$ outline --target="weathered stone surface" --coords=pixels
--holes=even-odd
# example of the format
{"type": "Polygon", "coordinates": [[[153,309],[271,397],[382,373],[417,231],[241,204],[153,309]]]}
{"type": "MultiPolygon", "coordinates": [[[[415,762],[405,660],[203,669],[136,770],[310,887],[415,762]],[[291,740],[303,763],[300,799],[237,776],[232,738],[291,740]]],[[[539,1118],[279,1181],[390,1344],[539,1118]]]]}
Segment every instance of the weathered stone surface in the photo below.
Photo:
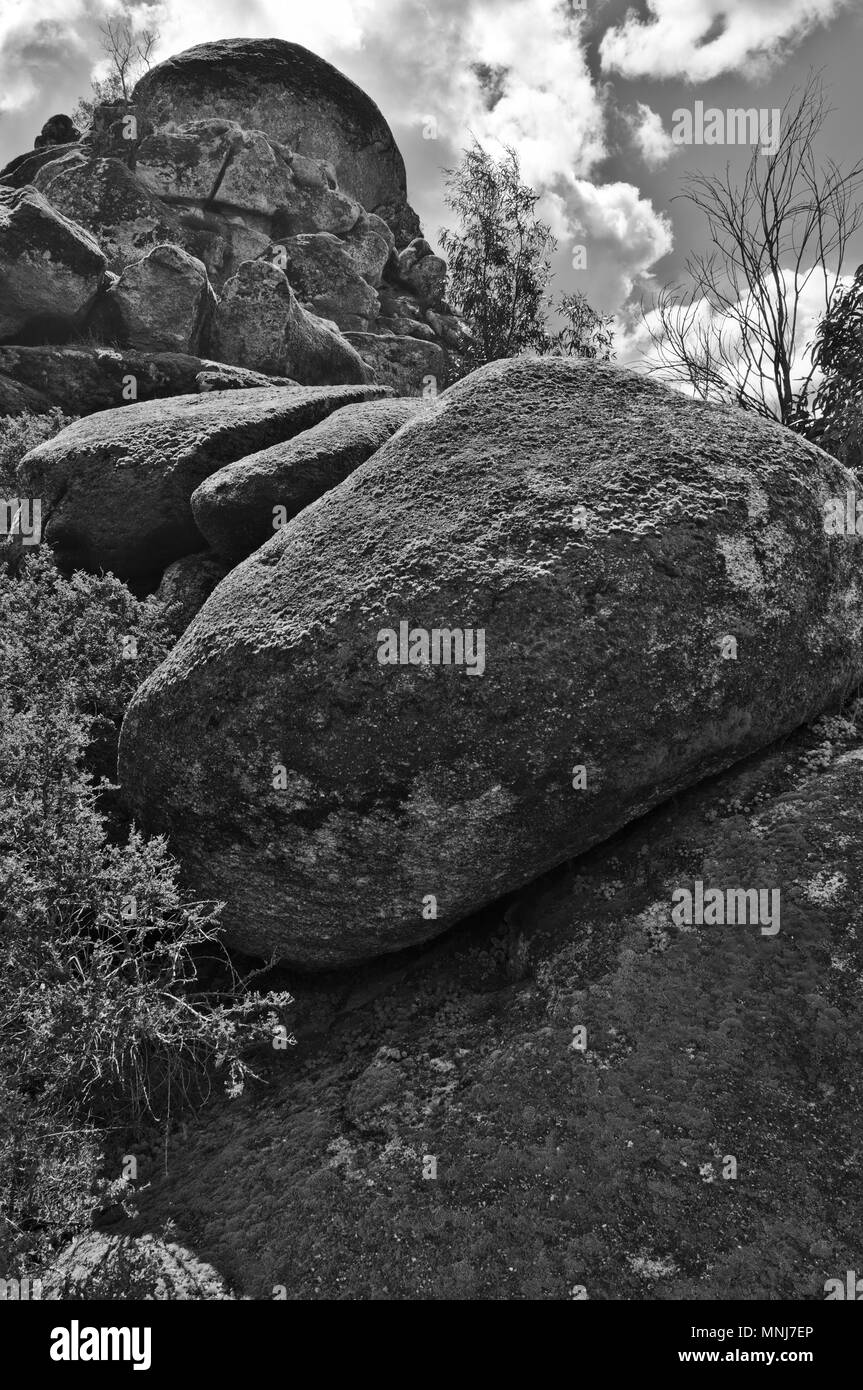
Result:
{"type": "Polygon", "coordinates": [[[178,638],[185,631],[217,585],[229,571],[229,563],[207,551],[183,557],[167,567],[156,592],[148,601],[160,607],[164,622],[178,638]]]}
{"type": "Polygon", "coordinates": [[[365,213],[342,241],[342,248],[350,258],[359,274],[374,288],[381,285],[384,270],[394,243],[392,234],[383,219],[365,213]]]}
{"type": "Polygon", "coordinates": [[[321,188],[295,182],[282,205],[275,208],[271,225],[272,239],[278,241],[296,235],[323,232],[344,236],[356,226],[363,214],[359,204],[352,198],[338,189],[327,186],[321,188]]]}
{"type": "MultiPolygon", "coordinates": [[[[340,235],[350,232],[363,213],[356,200],[337,188],[325,162],[297,155],[259,131],[244,129],[237,121],[201,120],[155,132],[142,141],[137,164],[138,175],[162,200],[209,221],[233,219],[233,225],[265,239],[264,245],[287,236],[324,231],[340,235]]],[[[250,259],[259,249],[239,258],[250,259]]],[[[219,225],[220,235],[225,236],[224,225],[219,225]]]]}
{"type": "Polygon", "coordinates": [[[116,318],[119,340],[125,346],[152,352],[172,351],[195,354],[205,342],[216,301],[204,264],[175,245],[158,245],[138,262],[127,266],[106,297],[116,318]]]}
{"type": "Polygon", "coordinates": [[[243,127],[264,132],[273,141],[334,165],[339,187],[372,212],[381,204],[403,205],[406,194],[404,165],[388,125],[373,101],[336,69],[301,46],[276,39],[233,39],[201,44],[167,60],[144,75],[134,91],[135,102],[155,125],[217,118],[242,122],[243,127]]]}
{"type": "Polygon", "coordinates": [[[258,371],[286,375],[305,384],[362,382],[370,380],[373,374],[358,353],[337,330],[300,306],[283,271],[268,261],[255,261],[241,265],[237,274],[226,283],[214,316],[211,335],[211,351],[221,360],[238,363],[258,371]]]}
{"type": "Polygon", "coordinates": [[[277,207],[291,199],[295,186],[291,168],[279,147],[273,145],[261,131],[245,129],[236,121],[214,120],[197,120],[179,128],[157,131],[142,141],[135,167],[139,178],[161,198],[171,202],[193,201],[205,203],[217,202],[264,216],[271,216],[277,207]]]}
{"type": "Polygon", "coordinates": [[[358,268],[355,260],[339,238],[326,232],[283,239],[287,260],[285,269],[289,282],[301,303],[309,305],[315,313],[331,319],[341,327],[356,327],[355,320],[371,321],[377,317],[380,306],[377,294],[358,268]]]}
{"type": "Polygon", "coordinates": [[[155,131],[141,142],[136,159],[136,175],[159,199],[207,202],[212,200],[218,187],[225,163],[230,157],[234,145],[241,137],[241,127],[237,122],[221,120],[196,120],[180,127],[155,131]]]}
{"type": "Polygon", "coordinates": [[[82,419],[26,455],[19,470],[28,495],[43,498],[43,535],[63,569],[109,570],[126,580],[157,578],[171,562],[206,547],[195,525],[189,502],[192,493],[210,472],[312,426],[342,405],[383,395],[381,388],[370,386],[306,388],[297,386],[185,396],[131,405],[82,419]]]}
{"type": "Polygon", "coordinates": [[[42,164],[35,172],[31,181],[32,186],[45,196],[49,183],[60,174],[91,163],[87,149],[79,144],[74,144],[63,148],[54,152],[54,157],[42,164]]]}
{"type": "Polygon", "coordinates": [[[420,220],[415,210],[405,203],[396,203],[377,207],[375,211],[387,224],[394,236],[396,249],[402,250],[414,239],[421,234],[421,227],[420,220]]]}
{"type": "Polygon", "coordinates": [[[36,185],[54,208],[74,222],[90,231],[105,254],[110,269],[120,272],[131,263],[138,262],[157,245],[179,241],[179,220],[149,190],[126,165],[116,159],[87,159],[80,155],[68,155],[42,168],[37,177],[36,185]]]}
{"type": "Polygon", "coordinates": [[[138,1197],[149,1230],[182,1213],[176,1238],[197,1244],[231,1276],[237,1297],[266,1300],[280,1281],[295,1301],[344,1299],[346,1289],[368,1300],[571,1300],[583,1290],[591,1301],[824,1300],[826,1280],[858,1266],[856,1224],[849,1219],[862,1136],[858,1080],[863,1062],[863,937],[858,922],[863,890],[863,750],[851,707],[657,809],[615,838],[422,951],[373,963],[350,976],[297,978],[292,1022],[306,1066],[290,1055],[268,1073],[267,1105],[216,1101],[173,1146],[171,1167],[138,1197]],[[695,878],[719,889],[775,886],[782,894],[782,930],[771,939],[753,925],[676,925],[672,895],[695,878]],[[729,1154],[746,1155],[736,1182],[723,1180],[729,1154]],[[438,1182],[422,1182],[427,1156],[437,1156],[438,1182]],[[273,1152],[291,1154],[274,1183],[273,1152]],[[586,1053],[572,1031],[581,1022],[587,1028],[586,1053]]]}
{"type": "Polygon", "coordinates": [[[234,1297],[223,1278],[210,1266],[199,1260],[192,1252],[173,1242],[166,1242],[149,1234],[138,1237],[90,1232],[75,1239],[54,1261],[42,1277],[42,1298],[50,1300],[168,1301],[205,1300],[230,1300],[234,1297]]]}
{"type": "Polygon", "coordinates": [[[141,129],[137,110],[130,101],[120,100],[99,102],[93,108],[89,130],[81,142],[92,156],[118,158],[129,163],[133,162],[135,149],[140,138],[141,129]]]}
{"type": "Polygon", "coordinates": [[[99,347],[0,346],[0,415],[16,414],[25,408],[42,412],[58,406],[67,414],[83,415],[124,405],[131,400],[144,401],[199,392],[296,385],[292,379],[270,376],[195,356],[170,353],[148,353],[99,347]]]}
{"type": "Polygon", "coordinates": [[[76,143],[65,146],[45,146],[37,150],[28,151],[12,159],[0,171],[0,185],[22,189],[33,184],[38,173],[44,166],[55,161],[63,154],[80,153],[80,147],[76,143]]]}
{"type": "Polygon", "coordinates": [[[268,251],[272,240],[269,234],[248,225],[239,213],[213,207],[177,204],[174,208],[181,229],[176,240],[205,264],[212,285],[220,292],[225,281],[236,273],[241,263],[256,259],[268,251]]]}
{"type": "Polygon", "coordinates": [[[0,340],[12,340],[24,333],[40,335],[42,331],[68,332],[76,322],[80,322],[94,300],[104,278],[106,259],[91,236],[52,208],[34,188],[14,190],[0,186],[0,340]]]}
{"type": "Polygon", "coordinates": [[[447,360],[444,350],[437,342],[404,334],[365,333],[347,331],[345,336],[375,373],[376,379],[382,384],[391,387],[397,395],[415,395],[443,390],[447,383],[447,360]]]}
{"type": "Polygon", "coordinates": [[[421,341],[436,343],[440,349],[437,335],[429,324],[423,321],[410,318],[399,318],[379,317],[369,329],[377,335],[414,338],[421,341]]]}
{"type": "Polygon", "coordinates": [[[441,305],[446,288],[447,269],[446,262],[432,253],[432,249],[425,240],[418,238],[399,254],[397,275],[402,281],[411,288],[423,309],[430,307],[436,308],[441,305]]]}
{"type": "Polygon", "coordinates": [[[673,794],[781,737],[854,686],[863,671],[862,539],[825,535],[823,503],[853,486],[843,466],[790,433],[743,412],[698,404],[640,375],[594,363],[521,359],[485,367],[446,392],[428,417],[406,427],[350,478],[305,511],[223,581],[185,637],[137,694],[125,721],[119,756],[123,796],[141,824],[167,832],[197,891],[227,901],[224,925],[233,944],[309,967],[346,965],[429,938],[478,908],[605,838],[673,794]],[[382,633],[402,629],[431,631],[466,632],[470,664],[381,664],[382,633]],[[573,768],[586,768],[586,786],[574,791],[573,768]]]}
{"type": "Polygon", "coordinates": [[[425,403],[413,399],[391,400],[385,399],[342,407],[312,428],[289,441],[248,456],[208,477],[193,494],[191,504],[196,524],[216,552],[237,563],[272,538],[275,529],[339,483],[377,451],[406,422],[417,417],[425,403]]]}

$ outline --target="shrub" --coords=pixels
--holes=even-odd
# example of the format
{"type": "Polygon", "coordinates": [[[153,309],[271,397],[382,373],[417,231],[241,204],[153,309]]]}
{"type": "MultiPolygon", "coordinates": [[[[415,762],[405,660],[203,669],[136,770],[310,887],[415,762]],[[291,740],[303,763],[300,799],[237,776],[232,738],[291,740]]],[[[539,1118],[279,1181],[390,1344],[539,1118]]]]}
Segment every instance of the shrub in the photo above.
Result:
{"type": "Polygon", "coordinates": [[[815,418],[810,430],[810,437],[850,467],[858,469],[863,461],[863,265],[857,271],[853,282],[834,302],[819,324],[812,358],[824,376],[815,401],[815,418]]]}
{"type": "Polygon", "coordinates": [[[230,1095],[243,1090],[251,1049],[269,1040],[290,999],[286,994],[260,996],[236,975],[218,941],[219,905],[194,901],[179,888],[177,869],[162,838],[146,840],[134,829],[111,833],[98,799],[101,786],[85,763],[95,746],[113,747],[125,707],[138,683],[163,659],[169,641],[148,604],[140,603],[114,577],[60,576],[45,551],[26,557],[16,575],[0,566],[0,1075],[0,1209],[20,1251],[62,1225],[80,1225],[90,1209],[102,1132],[138,1130],[150,1119],[166,1125],[184,1107],[204,1100],[217,1073],[223,1075],[230,1095]]]}
{"type": "Polygon", "coordinates": [[[15,496],[17,487],[16,472],[18,464],[29,451],[58,433],[72,423],[74,418],[64,415],[57,407],[45,413],[39,414],[27,412],[0,420],[0,497],[15,496]]]}

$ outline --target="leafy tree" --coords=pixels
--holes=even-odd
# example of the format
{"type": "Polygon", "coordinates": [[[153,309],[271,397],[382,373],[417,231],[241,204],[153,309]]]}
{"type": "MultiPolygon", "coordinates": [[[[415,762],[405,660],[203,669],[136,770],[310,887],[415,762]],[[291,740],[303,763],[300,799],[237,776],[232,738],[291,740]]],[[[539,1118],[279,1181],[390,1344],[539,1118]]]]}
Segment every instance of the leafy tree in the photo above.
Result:
{"type": "Polygon", "coordinates": [[[612,361],[616,354],[613,348],[614,333],[612,327],[614,317],[602,315],[592,308],[583,292],[578,291],[563,295],[557,309],[563,321],[561,327],[549,336],[549,354],[559,356],[576,356],[606,362],[612,361]]]}
{"type": "Polygon", "coordinates": [[[518,155],[508,146],[503,159],[495,160],[476,140],[456,170],[447,170],[446,203],[457,216],[461,230],[443,229],[439,238],[449,265],[449,299],[470,325],[475,339],[466,361],[467,370],[526,351],[541,351],[546,345],[546,316],[551,269],[549,257],[557,245],[549,228],[535,213],[539,195],[521,181],[518,155]]]}
{"type": "Polygon", "coordinates": [[[809,433],[812,439],[852,468],[859,468],[863,462],[863,265],[857,269],[853,282],[833,302],[819,324],[813,355],[814,364],[824,375],[815,399],[815,417],[809,433]]]}

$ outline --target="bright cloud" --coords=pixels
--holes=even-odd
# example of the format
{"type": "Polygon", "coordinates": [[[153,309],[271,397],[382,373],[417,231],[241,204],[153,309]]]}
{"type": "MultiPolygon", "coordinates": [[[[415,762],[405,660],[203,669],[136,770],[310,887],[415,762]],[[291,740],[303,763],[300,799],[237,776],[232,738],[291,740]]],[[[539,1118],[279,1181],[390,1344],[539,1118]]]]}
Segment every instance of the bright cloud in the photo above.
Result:
{"type": "Polygon", "coordinates": [[[621,24],[605,32],[600,45],[600,58],[605,69],[628,77],[679,78],[693,82],[705,81],[726,73],[742,72],[751,77],[762,77],[817,27],[834,19],[853,0],[647,0],[649,19],[630,10],[621,24]]]}
{"type": "Polygon", "coordinates": [[[643,159],[650,169],[654,169],[665,163],[678,152],[679,148],[665,129],[660,115],[647,105],[639,101],[636,113],[627,119],[634,138],[643,159]]]}
{"type": "MultiPolygon", "coordinates": [[[[811,368],[811,347],[814,342],[818,324],[825,311],[827,293],[832,293],[837,284],[850,285],[852,277],[828,277],[827,282],[819,269],[801,270],[796,276],[792,269],[782,271],[784,300],[790,312],[796,306],[796,319],[792,356],[792,384],[796,390],[802,387],[811,368]]],[[[620,362],[657,375],[661,379],[691,394],[691,388],[677,380],[664,363],[663,356],[653,340],[661,327],[658,311],[651,309],[644,316],[638,315],[620,332],[616,345],[620,362]]],[[[687,337],[694,351],[700,331],[720,335],[732,358],[738,358],[742,364],[740,323],[736,313],[723,316],[714,310],[707,300],[703,299],[678,312],[677,323],[687,327],[687,337]]],[[[760,363],[760,373],[766,401],[775,404],[776,398],[768,357],[764,355],[760,363]]],[[[820,378],[816,372],[812,385],[817,388],[820,378]]]]}

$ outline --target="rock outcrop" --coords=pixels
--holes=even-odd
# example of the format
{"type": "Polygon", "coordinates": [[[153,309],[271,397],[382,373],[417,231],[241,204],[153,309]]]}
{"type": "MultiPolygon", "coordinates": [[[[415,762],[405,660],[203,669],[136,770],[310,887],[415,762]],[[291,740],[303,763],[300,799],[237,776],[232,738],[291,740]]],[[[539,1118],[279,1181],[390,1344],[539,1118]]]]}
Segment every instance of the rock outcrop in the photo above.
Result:
{"type": "Polygon", "coordinates": [[[23,493],[43,501],[43,535],[63,569],[107,570],[130,582],[156,580],[171,562],[204,549],[207,544],[195,525],[190,506],[191,494],[212,471],[312,426],[343,405],[384,395],[383,387],[371,386],[231,390],[134,404],[81,419],[27,454],[19,467],[23,493]]]}
{"type": "MultiPolygon", "coordinates": [[[[446,302],[446,266],[422,236],[418,219],[406,201],[404,166],[386,122],[372,102],[336,70],[299,46],[278,40],[231,40],[202,45],[165,62],[142,78],[131,101],[98,104],[90,130],[80,140],[69,118],[53,118],[42,145],[0,171],[5,198],[32,199],[27,184],[88,243],[97,242],[107,270],[78,302],[54,315],[50,284],[38,295],[31,278],[19,290],[22,313],[10,316],[4,337],[14,343],[85,342],[127,350],[192,352],[248,369],[290,376],[308,385],[366,381],[373,374],[401,395],[429,395],[463,373],[467,328],[446,302]],[[282,283],[248,266],[270,265],[285,275],[296,305],[282,283]],[[206,283],[188,269],[190,259],[204,267],[206,283]]],[[[26,391],[8,392],[7,400],[26,400],[26,391]]]]}
{"type": "Polygon", "coordinates": [[[227,903],[223,924],[233,945],[309,968],[347,965],[430,938],[479,908],[610,835],[657,804],[791,731],[861,679],[863,620],[859,539],[825,534],[823,501],[854,486],[841,464],[788,432],[743,412],[698,404],[640,375],[593,363],[522,359],[486,367],[449,390],[426,418],[406,427],[345,482],[307,509],[223,581],[162,667],[142,686],[125,717],[119,773],[127,806],[142,826],[167,833],[197,891],[227,903]]]}
{"type": "Polygon", "coordinates": [[[346,406],[335,411],[321,423],[286,442],[245,457],[211,475],[192,495],[191,504],[197,526],[216,552],[236,564],[271,539],[274,530],[340,483],[379,449],[404,424],[418,417],[425,403],[412,399],[390,400],[384,399],[346,406]]]}
{"type": "Polygon", "coordinates": [[[61,113],[53,116],[45,122],[40,133],[34,141],[34,149],[64,145],[79,140],[81,133],[69,116],[61,113]]]}
{"type": "Polygon", "coordinates": [[[436,396],[449,374],[446,353],[440,343],[406,334],[377,334],[348,331],[345,336],[364,361],[371,367],[378,382],[389,387],[398,395],[415,395],[436,396]]]}

